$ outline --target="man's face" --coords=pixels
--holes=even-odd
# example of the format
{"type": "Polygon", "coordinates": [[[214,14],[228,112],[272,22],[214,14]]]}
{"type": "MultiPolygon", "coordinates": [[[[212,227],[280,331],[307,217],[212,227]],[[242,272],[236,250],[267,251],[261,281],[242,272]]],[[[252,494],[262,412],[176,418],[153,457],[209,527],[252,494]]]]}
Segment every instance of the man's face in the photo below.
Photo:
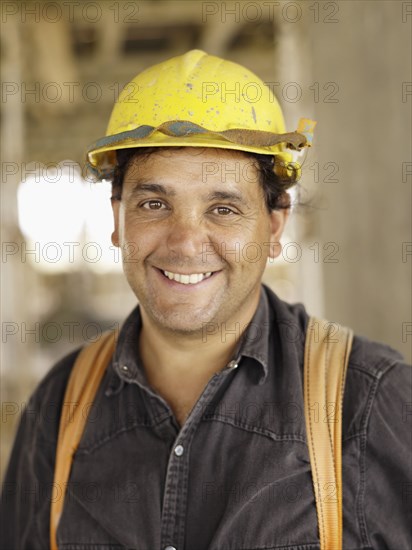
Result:
{"type": "Polygon", "coordinates": [[[219,328],[223,322],[227,328],[252,317],[258,302],[262,274],[269,256],[273,258],[280,253],[279,241],[288,213],[284,210],[268,213],[254,160],[237,151],[187,147],[180,149],[160,149],[147,158],[135,158],[125,174],[121,201],[113,202],[115,228],[112,238],[113,244],[121,247],[125,275],[141,306],[143,318],[147,317],[158,329],[194,335],[200,334],[208,322],[219,328]]]}

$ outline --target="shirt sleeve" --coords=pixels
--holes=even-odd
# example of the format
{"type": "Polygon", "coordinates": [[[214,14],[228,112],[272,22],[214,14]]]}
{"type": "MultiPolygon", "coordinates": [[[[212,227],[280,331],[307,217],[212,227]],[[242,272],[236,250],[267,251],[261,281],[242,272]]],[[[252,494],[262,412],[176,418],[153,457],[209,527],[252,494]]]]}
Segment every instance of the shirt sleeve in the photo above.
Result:
{"type": "Polygon", "coordinates": [[[52,498],[59,498],[58,489],[53,484],[55,456],[60,413],[68,377],[75,358],[79,350],[75,351],[57,364],[35,390],[22,414],[2,486],[0,509],[0,548],[22,550],[44,550],[49,547],[50,505],[52,498]]]}
{"type": "Polygon", "coordinates": [[[398,363],[391,368],[377,381],[376,392],[370,407],[370,415],[366,435],[365,460],[362,475],[365,485],[365,516],[366,530],[370,545],[375,550],[410,550],[412,546],[412,383],[412,367],[403,363],[398,363]]]}

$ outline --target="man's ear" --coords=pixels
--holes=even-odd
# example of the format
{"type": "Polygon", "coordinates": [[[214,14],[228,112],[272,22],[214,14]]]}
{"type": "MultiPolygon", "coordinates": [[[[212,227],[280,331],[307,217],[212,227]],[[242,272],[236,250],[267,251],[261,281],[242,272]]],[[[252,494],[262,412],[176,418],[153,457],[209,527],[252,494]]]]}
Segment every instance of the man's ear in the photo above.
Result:
{"type": "Polygon", "coordinates": [[[270,217],[270,235],[269,258],[274,259],[280,255],[282,248],[280,241],[288,218],[290,213],[290,207],[276,210],[272,210],[269,215],[270,217]]]}
{"type": "Polygon", "coordinates": [[[120,207],[120,200],[113,198],[111,199],[112,213],[113,211],[114,229],[111,236],[111,240],[113,245],[117,247],[119,247],[120,246],[119,241],[119,221],[120,211],[119,213],[120,207]]]}

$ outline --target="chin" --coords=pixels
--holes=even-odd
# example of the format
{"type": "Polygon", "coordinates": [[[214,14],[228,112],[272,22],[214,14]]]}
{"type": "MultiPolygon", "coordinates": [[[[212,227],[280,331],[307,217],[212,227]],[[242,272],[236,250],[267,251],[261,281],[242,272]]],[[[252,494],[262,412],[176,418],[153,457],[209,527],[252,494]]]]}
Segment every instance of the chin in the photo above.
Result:
{"type": "Polygon", "coordinates": [[[204,331],[207,324],[213,322],[210,314],[206,313],[202,315],[196,315],[196,316],[188,314],[186,315],[181,312],[173,314],[168,314],[168,315],[160,313],[152,312],[150,316],[157,326],[174,333],[185,335],[201,335],[204,331]]]}

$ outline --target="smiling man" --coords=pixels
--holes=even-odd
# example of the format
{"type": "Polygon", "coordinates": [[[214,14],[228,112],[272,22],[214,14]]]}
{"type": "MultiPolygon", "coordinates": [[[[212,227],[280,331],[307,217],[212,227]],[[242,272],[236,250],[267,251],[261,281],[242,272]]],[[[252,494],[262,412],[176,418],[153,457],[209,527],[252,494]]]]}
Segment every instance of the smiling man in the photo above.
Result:
{"type": "Polygon", "coordinates": [[[196,342],[206,323],[249,323],[256,309],[260,292],[260,283],[268,255],[280,237],[288,210],[267,211],[262,187],[259,181],[258,164],[242,153],[215,149],[200,149],[187,147],[178,150],[162,149],[143,157],[132,158],[124,179],[122,197],[113,203],[115,226],[113,243],[126,251],[128,242],[136,246],[136,263],[125,262],[125,273],[131,287],[141,303],[144,321],[154,330],[156,326],[167,337],[172,336],[193,337],[196,342]],[[259,261],[250,262],[241,252],[250,243],[255,243],[261,252],[259,261]],[[212,173],[204,175],[209,165],[217,168],[212,173]],[[253,177],[244,177],[245,167],[253,177]]]}
{"type": "Polygon", "coordinates": [[[221,337],[227,333],[240,334],[238,327],[247,327],[257,308],[261,290],[261,280],[268,256],[273,258],[281,252],[278,244],[288,213],[287,209],[270,210],[266,205],[264,192],[260,179],[258,162],[244,153],[221,149],[184,147],[129,153],[121,191],[113,200],[115,227],[113,243],[125,252],[124,270],[129,283],[139,300],[142,320],[139,347],[146,374],[150,383],[170,403],[181,426],[210,377],[229,363],[237,339],[221,337]],[[260,255],[251,262],[245,252],[252,243],[260,255]],[[130,257],[131,244],[135,254],[130,257]]]}
{"type": "MultiPolygon", "coordinates": [[[[320,544],[325,526],[318,522],[304,411],[305,338],[310,318],[301,304],[286,304],[260,282],[268,259],[279,256],[280,241],[290,210],[289,190],[301,172],[288,151],[310,145],[314,123],[304,119],[296,132],[285,133],[282,113],[274,96],[258,77],[243,67],[196,50],[145,70],[127,86],[114,107],[106,135],[90,147],[87,160],[98,177],[112,178],[114,227],[112,242],[122,250],[124,273],[139,303],[124,323],[106,365],[99,356],[85,365],[86,387],[103,364],[102,375],[63,489],[55,483],[56,453],[60,419],[69,400],[66,388],[78,374],[79,349],[57,363],[34,393],[20,425],[3,488],[2,548],[19,550],[74,549],[196,550],[341,549],[341,542],[327,546],[320,544]],[[65,492],[64,504],[51,531],[50,510],[65,492]],[[41,414],[44,406],[55,414],[41,414]]],[[[350,351],[343,402],[342,455],[343,484],[343,549],[406,549],[411,546],[410,475],[411,371],[396,350],[356,335],[350,351]]],[[[323,422],[340,404],[338,395],[318,404],[318,422],[323,422]]],[[[336,501],[334,485],[324,499],[336,501]]]]}

